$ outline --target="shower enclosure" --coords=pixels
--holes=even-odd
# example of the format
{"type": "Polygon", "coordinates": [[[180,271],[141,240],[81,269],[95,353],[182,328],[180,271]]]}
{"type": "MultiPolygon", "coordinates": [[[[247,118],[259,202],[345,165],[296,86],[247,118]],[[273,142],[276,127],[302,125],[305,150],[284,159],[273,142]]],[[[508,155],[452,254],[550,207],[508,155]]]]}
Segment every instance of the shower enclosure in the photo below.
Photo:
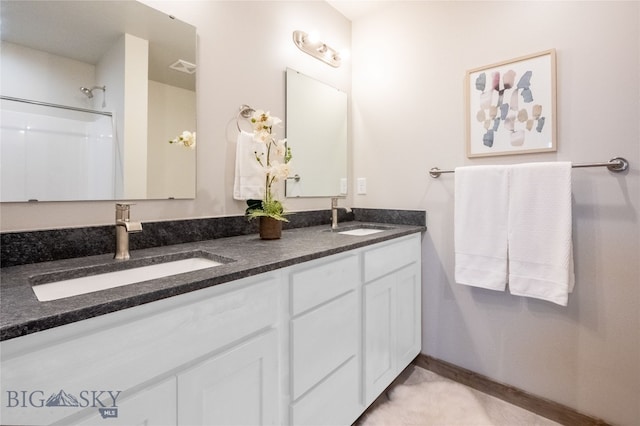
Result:
{"type": "Polygon", "coordinates": [[[118,163],[118,148],[112,113],[17,98],[1,96],[0,139],[0,202],[21,201],[86,200],[114,199],[116,195],[116,177],[121,169],[118,163]]]}

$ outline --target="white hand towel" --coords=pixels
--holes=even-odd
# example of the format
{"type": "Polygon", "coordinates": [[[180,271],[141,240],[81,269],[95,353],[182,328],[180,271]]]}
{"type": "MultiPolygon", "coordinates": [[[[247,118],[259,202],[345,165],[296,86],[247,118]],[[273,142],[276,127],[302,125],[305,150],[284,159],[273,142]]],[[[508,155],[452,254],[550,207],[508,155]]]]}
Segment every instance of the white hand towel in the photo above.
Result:
{"type": "Polygon", "coordinates": [[[509,166],[474,166],[455,168],[455,209],[454,213],[455,255],[455,279],[458,283],[495,290],[504,290],[507,282],[508,184],[509,166]]]}
{"type": "Polygon", "coordinates": [[[265,182],[265,173],[263,168],[256,159],[255,151],[264,152],[264,144],[254,141],[253,134],[244,131],[240,131],[237,139],[234,190],[233,197],[237,200],[260,199],[264,198],[265,182]]]}
{"type": "Polygon", "coordinates": [[[553,162],[549,163],[532,163],[513,166],[511,171],[509,197],[509,289],[512,294],[546,300],[563,306],[567,305],[569,292],[573,289],[574,277],[572,247],[571,169],[571,162],[553,162]]]}

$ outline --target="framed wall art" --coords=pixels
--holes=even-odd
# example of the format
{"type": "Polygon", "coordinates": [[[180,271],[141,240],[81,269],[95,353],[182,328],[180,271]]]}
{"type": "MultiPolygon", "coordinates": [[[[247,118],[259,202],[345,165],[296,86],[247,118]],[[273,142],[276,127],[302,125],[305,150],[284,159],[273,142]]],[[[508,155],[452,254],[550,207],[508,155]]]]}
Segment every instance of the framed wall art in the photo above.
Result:
{"type": "Polygon", "coordinates": [[[470,70],[466,74],[465,84],[467,137],[467,158],[476,157],[556,151],[556,53],[554,48],[546,51],[470,70]]]}

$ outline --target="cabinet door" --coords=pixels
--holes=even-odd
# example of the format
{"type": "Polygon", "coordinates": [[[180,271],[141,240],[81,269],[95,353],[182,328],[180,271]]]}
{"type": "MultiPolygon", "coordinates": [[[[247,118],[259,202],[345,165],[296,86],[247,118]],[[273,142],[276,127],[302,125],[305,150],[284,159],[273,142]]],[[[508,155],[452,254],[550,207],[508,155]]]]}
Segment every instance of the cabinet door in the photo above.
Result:
{"type": "Polygon", "coordinates": [[[238,345],[178,375],[178,425],[261,425],[278,424],[278,396],[279,392],[277,335],[274,329],[253,339],[238,345]]]}
{"type": "Polygon", "coordinates": [[[395,275],[396,297],[396,315],[397,323],[395,328],[397,332],[396,343],[396,351],[398,374],[421,352],[421,285],[420,264],[414,264],[401,270],[395,275]]]}
{"type": "Polygon", "coordinates": [[[165,426],[177,424],[176,401],[176,380],[173,376],[160,383],[142,390],[129,397],[122,395],[122,401],[117,400],[117,405],[115,409],[108,407],[101,412],[74,424],[78,426],[92,426],[104,424],[113,425],[124,425],[165,426]]]}
{"type": "Polygon", "coordinates": [[[369,405],[386,387],[396,377],[395,356],[395,342],[396,336],[394,332],[396,311],[395,290],[393,283],[393,276],[387,276],[364,286],[364,335],[365,405],[369,405]]]}
{"type": "Polygon", "coordinates": [[[419,353],[421,348],[421,296],[419,264],[414,263],[364,286],[364,316],[365,338],[364,351],[365,379],[365,401],[368,406],[419,353]]]}

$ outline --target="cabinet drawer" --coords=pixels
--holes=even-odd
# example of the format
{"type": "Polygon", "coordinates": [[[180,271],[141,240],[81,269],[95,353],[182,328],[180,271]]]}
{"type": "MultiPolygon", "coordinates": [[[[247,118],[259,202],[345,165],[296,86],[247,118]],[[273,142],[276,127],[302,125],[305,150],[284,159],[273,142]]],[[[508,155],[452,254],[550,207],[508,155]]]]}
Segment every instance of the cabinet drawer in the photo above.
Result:
{"type": "Polygon", "coordinates": [[[357,353],[358,345],[358,305],[356,293],[353,291],[292,321],[292,393],[293,399],[297,399],[308,390],[330,374],[334,370],[357,353]]]}
{"type": "Polygon", "coordinates": [[[364,281],[369,282],[400,268],[413,262],[420,261],[420,241],[419,234],[414,234],[407,237],[387,243],[382,244],[378,247],[373,249],[364,251],[364,281]]]}
{"type": "Polygon", "coordinates": [[[293,272],[291,276],[292,294],[292,315],[296,315],[342,294],[354,289],[358,282],[358,255],[351,254],[344,257],[319,263],[312,262],[311,266],[305,266],[305,269],[293,272]]]}
{"type": "Polygon", "coordinates": [[[291,412],[292,424],[309,426],[316,425],[348,425],[353,423],[363,409],[359,399],[360,391],[360,378],[357,359],[353,357],[336,371],[331,374],[328,378],[293,405],[291,412]]]}

